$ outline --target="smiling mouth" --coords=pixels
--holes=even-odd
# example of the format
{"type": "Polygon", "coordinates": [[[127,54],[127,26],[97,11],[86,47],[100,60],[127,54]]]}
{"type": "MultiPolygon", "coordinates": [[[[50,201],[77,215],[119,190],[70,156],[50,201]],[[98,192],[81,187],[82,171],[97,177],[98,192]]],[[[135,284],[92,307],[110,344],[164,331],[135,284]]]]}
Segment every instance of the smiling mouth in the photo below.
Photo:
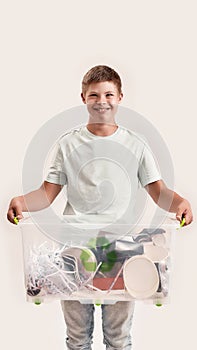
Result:
{"type": "Polygon", "coordinates": [[[106,108],[100,107],[96,107],[98,108],[93,108],[94,110],[100,112],[104,112],[110,110],[110,107],[106,108]]]}

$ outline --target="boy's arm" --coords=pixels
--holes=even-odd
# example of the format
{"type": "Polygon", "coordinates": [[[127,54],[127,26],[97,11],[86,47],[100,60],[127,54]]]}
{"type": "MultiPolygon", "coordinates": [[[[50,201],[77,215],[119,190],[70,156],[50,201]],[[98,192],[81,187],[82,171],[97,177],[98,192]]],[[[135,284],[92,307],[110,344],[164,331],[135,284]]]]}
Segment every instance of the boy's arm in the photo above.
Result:
{"type": "Polygon", "coordinates": [[[14,223],[14,217],[17,217],[19,220],[23,218],[22,212],[31,211],[38,211],[47,207],[52,203],[61,190],[63,186],[56,184],[50,183],[46,181],[44,181],[40,188],[27,194],[13,198],[10,203],[7,215],[8,220],[12,223],[14,223]]]}
{"type": "Polygon", "coordinates": [[[169,189],[162,180],[161,180],[148,184],[145,188],[156,204],[163,209],[167,211],[176,213],[176,216],[177,220],[181,221],[184,216],[185,219],[185,223],[186,225],[191,223],[193,219],[193,217],[191,207],[189,202],[185,199],[180,196],[175,192],[169,189]]]}

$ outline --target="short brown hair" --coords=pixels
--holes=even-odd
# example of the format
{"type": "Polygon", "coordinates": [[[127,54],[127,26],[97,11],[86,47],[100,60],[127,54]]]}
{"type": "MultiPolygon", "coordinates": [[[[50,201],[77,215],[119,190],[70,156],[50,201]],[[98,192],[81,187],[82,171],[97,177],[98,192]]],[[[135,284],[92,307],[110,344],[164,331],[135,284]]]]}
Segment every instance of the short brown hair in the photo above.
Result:
{"type": "Polygon", "coordinates": [[[97,65],[89,70],[84,76],[82,82],[82,93],[85,94],[89,85],[92,83],[102,82],[107,81],[111,81],[115,84],[117,88],[119,93],[123,92],[122,91],[122,85],[120,77],[117,72],[113,69],[107,66],[103,65],[97,65]]]}

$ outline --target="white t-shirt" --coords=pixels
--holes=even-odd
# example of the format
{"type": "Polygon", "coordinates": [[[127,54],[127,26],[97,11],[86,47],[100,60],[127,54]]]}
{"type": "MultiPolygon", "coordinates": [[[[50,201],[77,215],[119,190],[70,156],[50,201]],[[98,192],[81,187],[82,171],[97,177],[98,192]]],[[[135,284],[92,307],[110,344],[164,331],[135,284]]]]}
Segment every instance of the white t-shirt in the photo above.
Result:
{"type": "Polygon", "coordinates": [[[53,161],[50,167],[46,180],[51,183],[63,185],[67,185],[67,204],[64,214],[68,213],[68,208],[72,208],[73,212],[78,215],[106,215],[110,217],[123,218],[125,213],[130,213],[134,207],[138,189],[158,180],[162,179],[152,153],[149,147],[143,137],[121,126],[110,136],[97,136],[90,132],[85,125],[63,135],[57,143],[57,150],[53,161]]]}

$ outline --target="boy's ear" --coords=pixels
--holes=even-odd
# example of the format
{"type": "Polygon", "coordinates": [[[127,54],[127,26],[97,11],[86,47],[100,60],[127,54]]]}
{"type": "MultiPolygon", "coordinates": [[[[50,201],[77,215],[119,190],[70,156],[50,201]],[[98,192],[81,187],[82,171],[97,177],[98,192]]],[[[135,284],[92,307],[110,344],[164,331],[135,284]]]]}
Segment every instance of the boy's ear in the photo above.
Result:
{"type": "Polygon", "coordinates": [[[86,103],[85,98],[82,92],[81,95],[81,96],[83,103],[86,103]]]}
{"type": "Polygon", "coordinates": [[[121,102],[123,98],[123,93],[121,93],[119,97],[119,102],[121,102]]]}

